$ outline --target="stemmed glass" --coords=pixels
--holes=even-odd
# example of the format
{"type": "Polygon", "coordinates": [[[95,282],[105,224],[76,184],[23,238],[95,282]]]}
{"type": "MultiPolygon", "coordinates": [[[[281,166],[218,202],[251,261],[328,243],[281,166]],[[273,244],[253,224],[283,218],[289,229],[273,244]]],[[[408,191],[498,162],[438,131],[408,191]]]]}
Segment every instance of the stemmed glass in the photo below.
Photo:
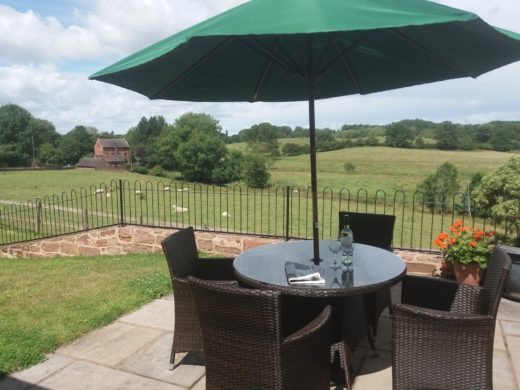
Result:
{"type": "Polygon", "coordinates": [[[333,260],[334,258],[333,264],[329,266],[331,268],[335,270],[341,267],[338,263],[337,260],[337,255],[341,248],[341,243],[338,237],[334,239],[328,241],[328,247],[331,252],[333,255],[333,260]]]}

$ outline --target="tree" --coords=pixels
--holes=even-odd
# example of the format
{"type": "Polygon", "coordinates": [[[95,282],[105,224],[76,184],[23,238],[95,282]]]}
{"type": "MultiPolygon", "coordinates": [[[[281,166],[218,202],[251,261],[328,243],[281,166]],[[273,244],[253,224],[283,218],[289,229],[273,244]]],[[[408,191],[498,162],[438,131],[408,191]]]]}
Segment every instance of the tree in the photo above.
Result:
{"type": "Polygon", "coordinates": [[[410,148],[412,145],[415,137],[415,133],[414,129],[403,124],[398,122],[389,125],[386,129],[385,139],[385,143],[387,146],[403,148],[410,148]]]}
{"type": "Polygon", "coordinates": [[[25,109],[15,104],[7,104],[0,106],[0,144],[11,144],[18,143],[20,134],[24,132],[33,116],[25,109]]]}
{"type": "Polygon", "coordinates": [[[240,151],[232,150],[227,155],[220,163],[220,164],[213,169],[212,174],[212,182],[218,184],[223,184],[232,182],[237,181],[241,179],[242,175],[244,160],[244,155],[240,151]]]}
{"type": "Polygon", "coordinates": [[[92,154],[95,141],[94,136],[90,133],[88,131],[86,127],[81,125],[75,127],[61,138],[58,144],[58,156],[61,163],[68,164],[76,164],[81,158],[92,154]]]}
{"type": "Polygon", "coordinates": [[[427,206],[432,212],[437,211],[443,212],[449,209],[448,206],[448,201],[459,189],[458,176],[458,172],[456,168],[453,164],[447,162],[439,166],[434,174],[427,176],[423,182],[418,186],[417,191],[422,192],[424,197],[424,201],[427,206]]]}
{"type": "Polygon", "coordinates": [[[256,155],[250,155],[245,158],[244,169],[244,181],[247,186],[255,188],[264,188],[268,186],[268,181],[270,177],[265,160],[262,156],[256,155]]]}
{"type": "Polygon", "coordinates": [[[506,221],[509,227],[513,229],[516,236],[517,244],[520,239],[520,157],[512,157],[509,161],[495,170],[495,171],[485,175],[480,184],[474,192],[475,200],[479,206],[485,208],[490,211],[491,215],[497,222],[506,221]]]}
{"type": "Polygon", "coordinates": [[[211,183],[213,176],[213,170],[220,165],[221,161],[226,157],[227,151],[225,144],[219,136],[215,134],[205,134],[199,132],[190,137],[189,140],[181,144],[178,148],[176,154],[176,158],[179,164],[180,171],[185,179],[191,181],[195,181],[207,183],[211,183]]]}
{"type": "Polygon", "coordinates": [[[440,124],[437,128],[435,133],[435,137],[437,141],[437,145],[438,149],[445,150],[454,150],[458,148],[458,142],[459,144],[457,127],[453,123],[446,121],[440,124]]]}
{"type": "Polygon", "coordinates": [[[159,136],[167,124],[163,116],[153,116],[148,119],[146,117],[142,117],[137,126],[130,129],[127,134],[126,138],[131,148],[132,156],[140,156],[140,162],[146,165],[150,168],[151,166],[155,165],[155,161],[148,161],[150,156],[155,154],[156,141],[159,136]]]}

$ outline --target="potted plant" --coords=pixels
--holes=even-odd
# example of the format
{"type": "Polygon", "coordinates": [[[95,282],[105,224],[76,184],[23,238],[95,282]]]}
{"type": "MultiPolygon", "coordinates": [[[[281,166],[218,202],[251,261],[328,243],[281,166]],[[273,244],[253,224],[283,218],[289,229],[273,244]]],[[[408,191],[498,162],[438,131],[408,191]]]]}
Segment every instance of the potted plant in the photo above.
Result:
{"type": "Polygon", "coordinates": [[[443,254],[443,258],[446,263],[452,264],[455,277],[458,282],[473,285],[479,285],[482,281],[488,264],[488,260],[493,244],[495,234],[491,231],[487,232],[464,225],[462,220],[455,220],[453,224],[450,228],[450,233],[441,232],[434,241],[434,245],[438,246],[441,250],[443,254]]]}

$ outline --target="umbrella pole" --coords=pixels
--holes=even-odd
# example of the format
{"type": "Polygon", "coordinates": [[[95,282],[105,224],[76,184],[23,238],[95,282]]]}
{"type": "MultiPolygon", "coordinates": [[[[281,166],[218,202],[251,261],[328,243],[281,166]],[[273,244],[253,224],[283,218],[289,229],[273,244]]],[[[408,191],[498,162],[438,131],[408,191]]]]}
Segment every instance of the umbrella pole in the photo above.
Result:
{"type": "Polygon", "coordinates": [[[317,175],[316,152],[316,142],[315,119],[315,99],[314,95],[315,91],[314,86],[310,82],[309,89],[309,127],[310,149],[311,180],[312,206],[313,222],[312,226],[313,236],[313,258],[311,259],[315,264],[319,264],[323,259],[320,258],[319,251],[319,240],[318,217],[317,190],[317,175]]]}

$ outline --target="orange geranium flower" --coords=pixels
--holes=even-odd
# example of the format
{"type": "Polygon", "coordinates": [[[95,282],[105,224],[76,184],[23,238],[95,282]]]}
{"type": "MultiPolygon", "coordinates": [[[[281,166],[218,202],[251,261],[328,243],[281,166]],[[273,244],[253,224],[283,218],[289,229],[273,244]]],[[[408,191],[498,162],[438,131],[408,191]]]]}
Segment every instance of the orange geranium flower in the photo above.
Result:
{"type": "Polygon", "coordinates": [[[469,226],[465,226],[462,220],[459,219],[454,221],[450,229],[450,233],[441,232],[432,243],[441,249],[445,261],[450,262],[456,262],[464,264],[468,264],[476,261],[484,269],[487,265],[487,259],[493,244],[493,240],[494,232],[486,232],[481,229],[476,229],[469,226]]]}

